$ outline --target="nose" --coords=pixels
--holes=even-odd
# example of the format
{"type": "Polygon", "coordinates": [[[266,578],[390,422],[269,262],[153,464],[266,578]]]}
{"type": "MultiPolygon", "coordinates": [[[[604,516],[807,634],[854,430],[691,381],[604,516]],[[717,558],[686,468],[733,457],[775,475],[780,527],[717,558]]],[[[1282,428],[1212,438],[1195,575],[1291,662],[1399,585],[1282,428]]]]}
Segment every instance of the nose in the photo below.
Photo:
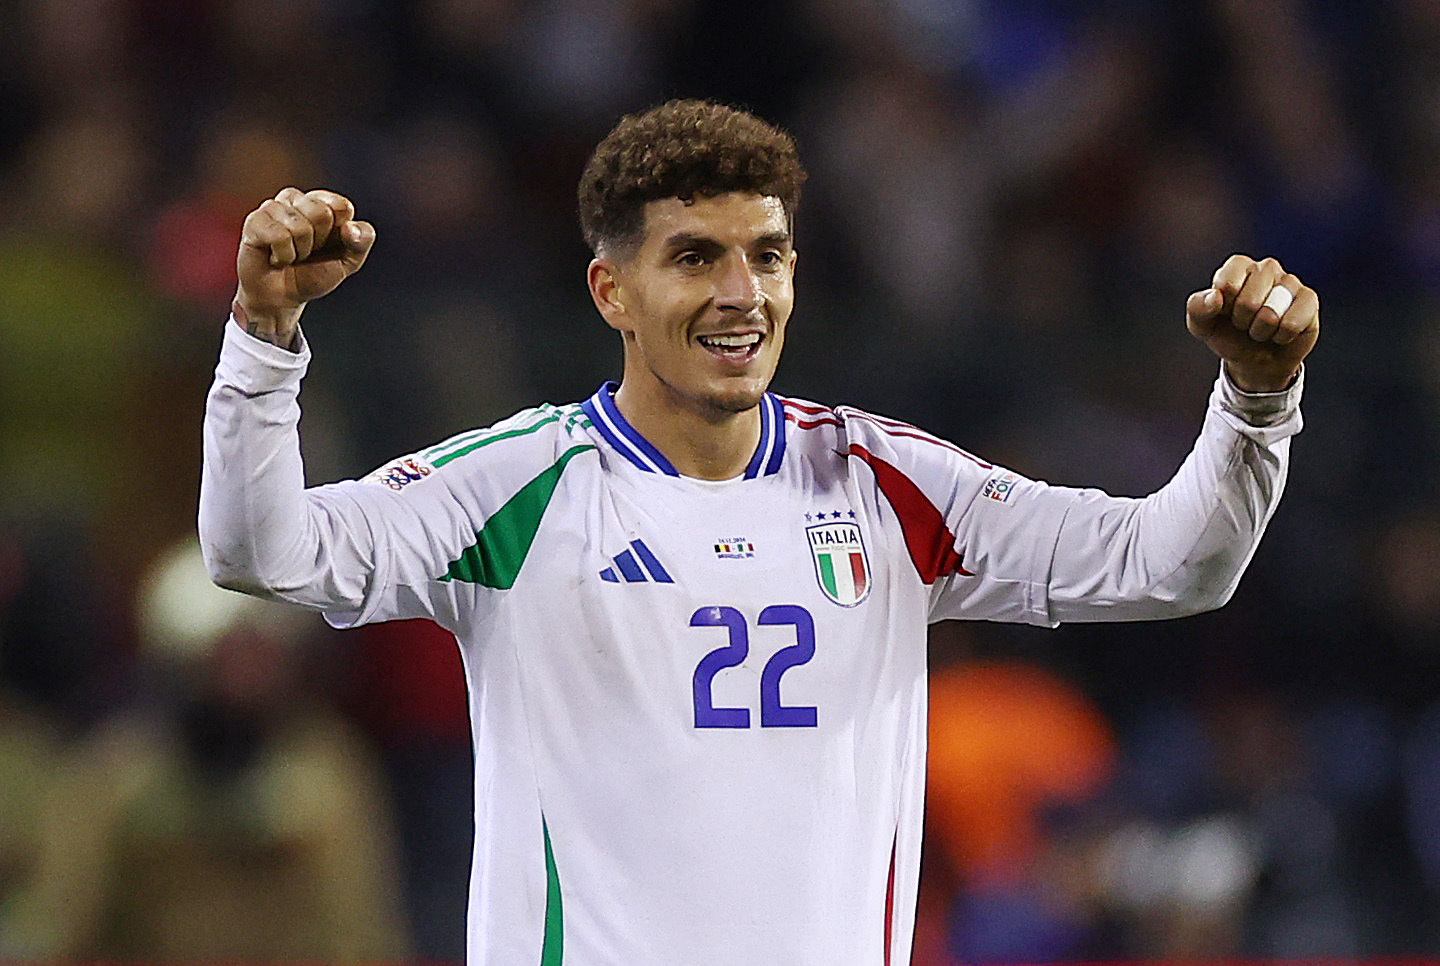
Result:
{"type": "Polygon", "coordinates": [[[762,293],[747,256],[742,253],[731,253],[720,259],[715,276],[714,302],[718,308],[746,313],[754,312],[759,306],[762,293]]]}

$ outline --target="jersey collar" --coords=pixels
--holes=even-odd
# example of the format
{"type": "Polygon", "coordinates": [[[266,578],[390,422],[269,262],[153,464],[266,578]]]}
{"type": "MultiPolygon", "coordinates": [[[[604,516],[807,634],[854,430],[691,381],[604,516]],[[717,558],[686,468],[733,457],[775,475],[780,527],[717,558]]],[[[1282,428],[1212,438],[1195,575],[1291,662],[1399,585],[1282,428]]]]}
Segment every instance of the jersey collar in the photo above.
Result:
{"type": "MultiPolygon", "coordinates": [[[[582,409],[605,440],[632,464],[643,471],[673,476],[680,475],[667,458],[628,423],[615,404],[614,393],[618,387],[614,381],[607,381],[588,399],[582,403],[582,409]]],[[[743,474],[744,480],[776,474],[781,466],[785,445],[785,423],[783,406],[778,396],[766,391],[761,402],[761,433],[758,446],[743,474]]]]}

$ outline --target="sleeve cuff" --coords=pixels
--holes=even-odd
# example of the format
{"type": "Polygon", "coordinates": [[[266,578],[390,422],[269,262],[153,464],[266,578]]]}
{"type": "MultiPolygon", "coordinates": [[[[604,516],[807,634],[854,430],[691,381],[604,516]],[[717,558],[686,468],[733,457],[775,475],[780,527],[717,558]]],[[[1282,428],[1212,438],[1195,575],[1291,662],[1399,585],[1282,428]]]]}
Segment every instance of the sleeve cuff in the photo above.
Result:
{"type": "Polygon", "coordinates": [[[1293,383],[1282,391],[1255,393],[1241,390],[1230,378],[1222,361],[1215,389],[1216,399],[1221,409],[1238,417],[1250,425],[1258,427],[1275,426],[1287,420],[1299,407],[1305,379],[1305,369],[1302,365],[1293,383]]]}
{"type": "Polygon", "coordinates": [[[222,379],[250,395],[273,391],[298,383],[307,370],[311,355],[310,349],[302,329],[298,334],[298,351],[292,352],[250,335],[243,330],[231,315],[225,325],[217,373],[222,379]]]}

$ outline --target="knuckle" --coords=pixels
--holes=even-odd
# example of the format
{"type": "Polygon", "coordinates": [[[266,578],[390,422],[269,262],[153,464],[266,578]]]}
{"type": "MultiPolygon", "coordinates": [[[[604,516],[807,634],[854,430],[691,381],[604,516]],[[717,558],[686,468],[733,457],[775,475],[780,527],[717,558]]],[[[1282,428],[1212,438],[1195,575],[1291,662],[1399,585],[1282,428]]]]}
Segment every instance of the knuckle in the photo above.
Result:
{"type": "Polygon", "coordinates": [[[318,189],[309,193],[308,197],[315,204],[323,209],[323,217],[335,219],[342,218],[347,219],[353,216],[354,210],[353,205],[343,196],[335,192],[323,189],[318,189]]]}
{"type": "Polygon", "coordinates": [[[280,239],[288,236],[288,232],[272,218],[258,219],[248,227],[248,235],[261,244],[272,244],[280,239]]]}
{"type": "Polygon", "coordinates": [[[330,207],[317,199],[307,197],[297,203],[296,210],[309,221],[325,220],[334,216],[330,207]]]}
{"type": "Polygon", "coordinates": [[[290,204],[273,200],[266,203],[264,211],[275,224],[284,228],[293,230],[298,221],[304,221],[290,204]]]}

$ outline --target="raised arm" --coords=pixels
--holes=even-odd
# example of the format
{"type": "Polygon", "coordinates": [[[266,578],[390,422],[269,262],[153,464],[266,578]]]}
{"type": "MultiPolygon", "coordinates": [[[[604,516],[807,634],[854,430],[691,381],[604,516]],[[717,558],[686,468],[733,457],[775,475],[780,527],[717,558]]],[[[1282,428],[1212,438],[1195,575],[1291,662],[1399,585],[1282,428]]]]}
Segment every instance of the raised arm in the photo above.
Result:
{"type": "Polygon", "coordinates": [[[327,294],[361,267],[375,239],[371,225],[355,220],[351,201],[333,192],[285,189],[246,217],[237,258],[238,287],[214,383],[207,399],[199,522],[201,542],[213,580],[227,588],[324,608],[354,606],[363,594],[367,575],[374,567],[374,541],[361,514],[307,498],[298,438],[300,380],[310,357],[297,325],[306,302],[327,294]]]}
{"type": "MultiPolygon", "coordinates": [[[[1171,481],[1145,498],[1111,496],[1099,490],[1047,485],[1006,471],[955,458],[933,467],[920,462],[912,467],[953,536],[953,565],[940,571],[954,574],[936,585],[931,618],[973,617],[1050,624],[1072,621],[1155,619],[1180,616],[1220,606],[1233,592],[1277,506],[1288,474],[1290,437],[1300,431],[1301,364],[1317,340],[1319,323],[1317,295],[1272,259],[1259,261],[1237,254],[1217,271],[1210,287],[1190,295],[1186,305],[1186,327],[1223,361],[1195,446],[1171,481]]],[[[922,451],[934,462],[934,446],[922,451]]]]}
{"type": "Polygon", "coordinates": [[[1194,449],[1169,484],[1143,500],[1118,500],[1091,490],[1072,495],[1056,544],[1049,582],[1050,620],[1130,619],[1173,616],[1218,607],[1231,597],[1279,501],[1288,472],[1290,436],[1299,431],[1300,366],[1318,340],[1319,296],[1272,258],[1258,260],[1234,254],[1215,272],[1211,287],[1192,294],[1186,302],[1186,328],[1222,359],[1224,373],[1215,385],[1205,423],[1194,449]]]}

